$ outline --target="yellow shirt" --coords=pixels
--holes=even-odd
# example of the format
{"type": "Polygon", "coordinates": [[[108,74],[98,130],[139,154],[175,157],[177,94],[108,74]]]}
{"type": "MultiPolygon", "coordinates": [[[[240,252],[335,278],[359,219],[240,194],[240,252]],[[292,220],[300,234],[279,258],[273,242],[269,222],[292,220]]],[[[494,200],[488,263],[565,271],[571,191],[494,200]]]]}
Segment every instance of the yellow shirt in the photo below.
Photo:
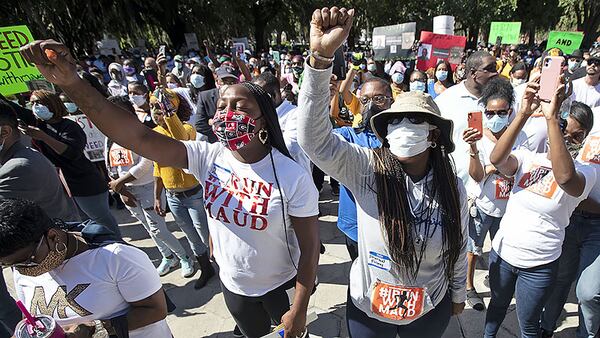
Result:
{"type": "Polygon", "coordinates": [[[510,79],[510,72],[512,68],[512,66],[507,61],[503,68],[503,62],[502,60],[498,60],[496,64],[496,69],[499,73],[499,75],[507,79],[510,79]]]}
{"type": "MultiPolygon", "coordinates": [[[[181,168],[168,167],[160,166],[158,163],[154,162],[154,176],[161,178],[166,189],[177,191],[184,191],[196,187],[199,183],[194,176],[186,173],[181,168]]],[[[155,127],[154,131],[169,137],[184,141],[195,140],[196,134],[196,130],[190,125],[186,123],[182,123],[176,115],[169,117],[163,117],[167,125],[167,129],[160,126],[155,127]]]]}
{"type": "MultiPolygon", "coordinates": [[[[352,101],[348,104],[344,102],[344,104],[349,111],[353,116],[352,126],[354,126],[362,120],[360,112],[361,108],[360,102],[356,95],[352,94],[352,101]]],[[[340,111],[339,106],[340,105],[334,104],[331,114],[331,116],[335,122],[338,127],[349,126],[349,124],[346,120],[342,119],[339,115],[340,111]]]]}

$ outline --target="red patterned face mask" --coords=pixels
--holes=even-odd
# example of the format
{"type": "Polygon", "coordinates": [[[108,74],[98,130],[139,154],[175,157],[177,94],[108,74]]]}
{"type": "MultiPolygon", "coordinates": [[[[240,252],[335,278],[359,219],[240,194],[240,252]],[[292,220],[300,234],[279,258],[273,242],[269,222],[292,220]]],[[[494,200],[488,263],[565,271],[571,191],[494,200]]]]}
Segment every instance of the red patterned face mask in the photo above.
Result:
{"type": "Polygon", "coordinates": [[[237,111],[230,110],[217,112],[215,116],[214,116],[212,128],[214,133],[222,144],[229,149],[233,151],[237,151],[249,143],[255,137],[255,120],[247,115],[237,111]]]}

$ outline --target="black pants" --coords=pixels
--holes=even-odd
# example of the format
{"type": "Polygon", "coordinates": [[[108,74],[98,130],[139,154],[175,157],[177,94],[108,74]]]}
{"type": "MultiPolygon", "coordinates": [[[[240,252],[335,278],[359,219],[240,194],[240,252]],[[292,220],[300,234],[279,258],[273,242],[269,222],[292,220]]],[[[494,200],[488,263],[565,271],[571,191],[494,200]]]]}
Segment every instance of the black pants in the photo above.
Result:
{"type": "Polygon", "coordinates": [[[16,326],[22,317],[21,313],[15,304],[15,300],[11,297],[8,291],[1,269],[0,270],[0,338],[6,338],[11,337],[16,326]]]}
{"type": "Polygon", "coordinates": [[[347,236],[345,236],[347,250],[351,259],[352,263],[358,256],[358,243],[347,236]]]}
{"type": "Polygon", "coordinates": [[[273,290],[262,296],[256,297],[251,297],[239,295],[231,292],[221,283],[221,287],[226,305],[229,311],[233,317],[238,327],[247,338],[259,338],[269,333],[272,321],[277,324],[280,324],[281,318],[290,308],[289,298],[286,291],[295,287],[296,277],[281,286],[273,290]]]}
{"type": "MultiPolygon", "coordinates": [[[[325,173],[315,165],[313,165],[313,172],[312,170],[313,181],[316,187],[319,192],[323,187],[325,173]]],[[[332,188],[337,186],[338,188],[339,186],[339,182],[334,179],[330,177],[330,184],[332,188]]]]}

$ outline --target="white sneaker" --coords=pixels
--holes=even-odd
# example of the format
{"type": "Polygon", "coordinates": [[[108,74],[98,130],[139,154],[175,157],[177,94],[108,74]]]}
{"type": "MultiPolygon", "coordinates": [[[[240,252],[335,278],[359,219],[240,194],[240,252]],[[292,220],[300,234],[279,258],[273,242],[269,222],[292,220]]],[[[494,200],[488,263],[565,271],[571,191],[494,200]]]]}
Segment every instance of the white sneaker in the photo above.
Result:
{"type": "Polygon", "coordinates": [[[180,261],[181,263],[181,273],[182,277],[187,278],[193,276],[195,272],[194,264],[193,263],[188,256],[184,259],[183,257],[180,261]]]}
{"type": "Polygon", "coordinates": [[[164,258],[164,256],[160,264],[157,268],[157,271],[160,277],[164,276],[170,272],[173,268],[177,267],[179,261],[176,257],[170,258],[164,258]]]}

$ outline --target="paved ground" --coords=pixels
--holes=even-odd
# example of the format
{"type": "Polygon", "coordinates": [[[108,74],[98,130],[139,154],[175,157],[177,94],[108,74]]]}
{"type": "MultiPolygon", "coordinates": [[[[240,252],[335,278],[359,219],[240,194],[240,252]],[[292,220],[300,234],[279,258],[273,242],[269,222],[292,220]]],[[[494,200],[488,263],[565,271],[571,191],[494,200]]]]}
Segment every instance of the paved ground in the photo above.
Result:
{"type": "MultiPolygon", "coordinates": [[[[336,228],[337,200],[332,198],[329,192],[329,188],[326,184],[321,197],[321,211],[323,215],[320,219],[321,238],[327,250],[320,258],[318,274],[320,284],[309,305],[318,315],[318,319],[308,327],[312,337],[348,337],[345,321],[345,307],[350,261],[344,243],[344,237],[336,228]]],[[[193,289],[194,279],[182,278],[178,270],[162,278],[167,293],[178,306],[177,310],[168,316],[168,321],[175,337],[190,337],[229,338],[235,325],[225,306],[217,278],[213,278],[205,288],[199,291],[193,289]]],[[[126,210],[113,210],[118,218],[125,238],[134,245],[144,250],[157,265],[161,256],[143,228],[126,210]]],[[[468,308],[459,316],[453,318],[443,338],[453,338],[458,337],[471,338],[482,337],[485,313],[468,308]]],[[[555,337],[560,338],[574,337],[577,324],[577,304],[573,290],[560,320],[564,320],[555,337]]],[[[498,337],[501,338],[518,337],[518,325],[513,301],[498,337]]],[[[476,272],[476,287],[484,297],[485,304],[489,303],[489,290],[482,283],[486,274],[485,263],[482,261],[476,272]]],[[[182,232],[178,230],[169,215],[169,226],[186,247],[189,247],[183,236],[182,232]]],[[[5,271],[8,282],[13,279],[5,271]]]]}

